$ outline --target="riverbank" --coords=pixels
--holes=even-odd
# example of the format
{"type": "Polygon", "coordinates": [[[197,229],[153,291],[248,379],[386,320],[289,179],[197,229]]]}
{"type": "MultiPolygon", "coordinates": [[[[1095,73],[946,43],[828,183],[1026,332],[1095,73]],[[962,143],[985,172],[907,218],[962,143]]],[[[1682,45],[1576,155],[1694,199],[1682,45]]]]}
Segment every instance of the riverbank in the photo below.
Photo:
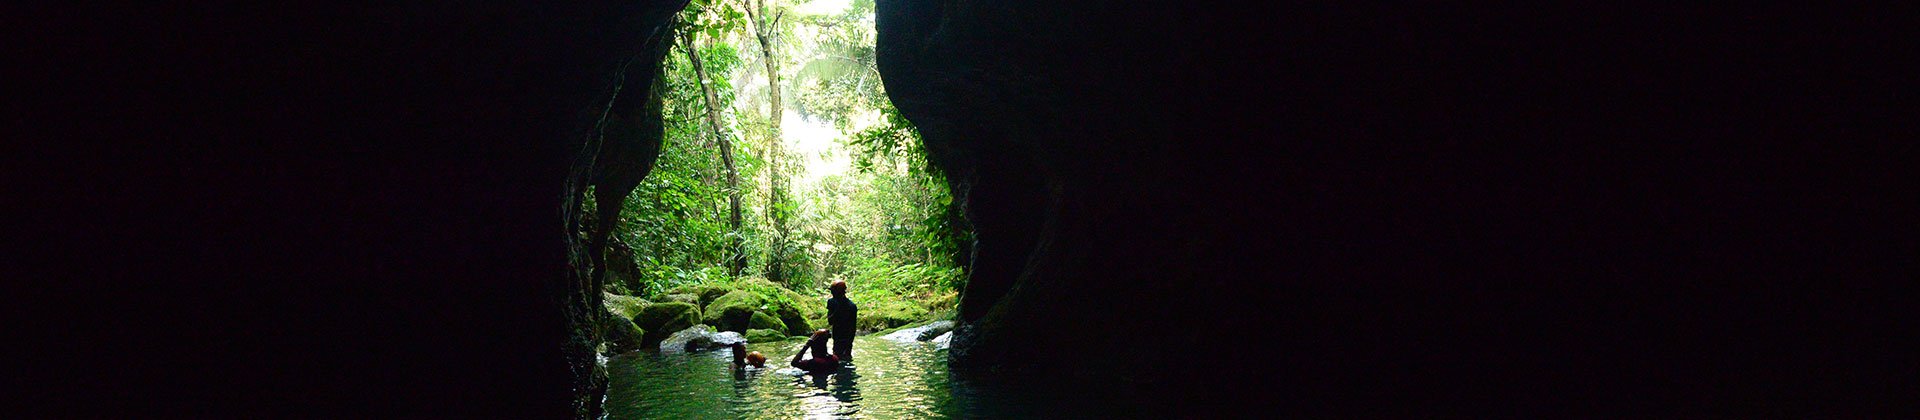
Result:
{"type": "MultiPolygon", "coordinates": [[[[645,297],[606,293],[603,297],[610,318],[629,321],[608,326],[608,345],[602,352],[611,354],[654,347],[675,333],[699,325],[707,325],[715,330],[739,333],[749,342],[773,342],[806,335],[817,329],[827,328],[825,302],[828,297],[825,293],[801,293],[762,278],[749,278],[733,282],[684,285],[645,297]]],[[[859,308],[856,324],[860,334],[884,333],[920,326],[952,317],[956,294],[951,293],[923,299],[906,298],[879,290],[856,290],[849,294],[859,308]]]]}

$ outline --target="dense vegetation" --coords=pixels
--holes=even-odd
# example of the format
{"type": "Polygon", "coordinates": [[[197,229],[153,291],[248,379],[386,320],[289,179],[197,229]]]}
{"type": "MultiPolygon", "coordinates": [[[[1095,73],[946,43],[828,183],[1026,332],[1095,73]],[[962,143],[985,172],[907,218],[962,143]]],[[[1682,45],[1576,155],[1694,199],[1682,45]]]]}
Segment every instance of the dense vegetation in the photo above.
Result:
{"type": "MultiPolygon", "coordinates": [[[[887,102],[874,60],[873,1],[857,0],[841,10],[813,11],[776,0],[696,0],[679,16],[677,41],[665,64],[664,85],[653,93],[662,96],[667,139],[652,174],[625,200],[610,251],[609,308],[639,324],[642,329],[674,329],[696,318],[726,330],[773,329],[797,333],[822,326],[824,286],[834,280],[848,281],[852,298],[860,304],[862,329],[882,329],[936,317],[951,310],[965,278],[957,262],[962,243],[970,240],[959,226],[942,173],[930,170],[914,128],[887,102]],[[811,138],[784,132],[796,121],[809,130],[811,138]],[[735,304],[748,304],[738,315],[727,313],[735,304]]],[[[654,341],[668,331],[644,331],[654,341]]]]}

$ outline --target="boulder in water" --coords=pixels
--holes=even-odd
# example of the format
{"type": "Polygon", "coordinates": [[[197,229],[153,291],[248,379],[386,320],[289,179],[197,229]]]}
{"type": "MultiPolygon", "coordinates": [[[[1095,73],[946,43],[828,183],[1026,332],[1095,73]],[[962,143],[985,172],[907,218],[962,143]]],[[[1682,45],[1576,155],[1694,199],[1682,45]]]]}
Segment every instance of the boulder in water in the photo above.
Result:
{"type": "Polygon", "coordinates": [[[735,343],[747,343],[746,339],[738,333],[732,332],[720,332],[707,325],[699,324],[674,333],[660,343],[660,350],[664,352],[695,352],[728,347],[735,343]]]}
{"type": "Polygon", "coordinates": [[[948,320],[943,320],[930,323],[923,327],[925,329],[915,338],[919,341],[928,341],[933,340],[937,337],[949,332],[954,328],[955,322],[948,320]]]}
{"type": "Polygon", "coordinates": [[[627,319],[610,312],[607,317],[607,324],[604,331],[604,340],[601,352],[605,354],[617,354],[635,350],[643,347],[645,331],[627,319]]]}
{"type": "Polygon", "coordinates": [[[931,322],[923,325],[908,328],[904,328],[885,334],[883,338],[894,341],[906,343],[911,342],[923,342],[933,340],[938,336],[952,330],[955,325],[952,321],[943,320],[931,322]]]}
{"type": "Polygon", "coordinates": [[[720,331],[712,334],[694,338],[683,344],[683,350],[690,352],[694,352],[724,348],[728,347],[736,343],[746,343],[747,341],[740,333],[729,331],[720,331]]]}

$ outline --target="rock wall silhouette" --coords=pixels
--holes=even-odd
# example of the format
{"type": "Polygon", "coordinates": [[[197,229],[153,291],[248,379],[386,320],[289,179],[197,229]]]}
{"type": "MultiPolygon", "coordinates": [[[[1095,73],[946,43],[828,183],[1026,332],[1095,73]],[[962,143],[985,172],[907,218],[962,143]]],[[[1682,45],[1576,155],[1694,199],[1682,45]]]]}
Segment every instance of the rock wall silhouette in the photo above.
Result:
{"type": "MultiPolygon", "coordinates": [[[[1275,3],[1260,11],[1194,2],[1111,2],[879,1],[880,64],[891,98],[924,133],[932,159],[948,172],[978,237],[952,354],[957,376],[1097,383],[1140,393],[1101,394],[1185,411],[1376,414],[1486,413],[1885,414],[1916,395],[1906,302],[1916,267],[1912,78],[1896,57],[1920,38],[1905,35],[1911,4],[1814,11],[1774,5],[1433,8],[1275,3]]],[[[53,416],[573,417],[592,414],[594,384],[566,343],[585,335],[563,295],[586,291],[563,209],[579,153],[662,2],[503,2],[126,5],[4,4],[5,94],[0,162],[8,206],[8,338],[8,411],[53,416]]]]}
{"type": "MultiPolygon", "coordinates": [[[[1221,400],[1302,411],[1327,410],[1400,413],[1487,408],[1516,411],[1683,406],[1712,410],[1830,410],[1822,401],[1892,401],[1850,393],[1894,378],[1870,374],[1889,354],[1835,343],[1865,340],[1887,324],[1885,298],[1854,287],[1912,269],[1914,261],[1882,246],[1900,180],[1884,170],[1914,150],[1898,141],[1914,134],[1881,92],[1899,78],[1879,67],[1824,67],[1839,74],[1810,75],[1809,63],[1873,61],[1854,50],[1808,48],[1843,36],[1781,28],[1834,23],[1765,7],[1692,10],[1615,7],[1407,8],[1278,4],[1262,10],[1193,4],[881,0],[878,8],[879,64],[892,100],[922,132],[933,161],[947,171],[978,236],[951,354],[955,370],[986,377],[1079,379],[1123,384],[1179,411],[1221,400]],[[1822,371],[1863,375],[1840,381],[1815,378],[1822,371]]],[[[1858,23],[1845,36],[1892,34],[1886,24],[1858,23]]]]}

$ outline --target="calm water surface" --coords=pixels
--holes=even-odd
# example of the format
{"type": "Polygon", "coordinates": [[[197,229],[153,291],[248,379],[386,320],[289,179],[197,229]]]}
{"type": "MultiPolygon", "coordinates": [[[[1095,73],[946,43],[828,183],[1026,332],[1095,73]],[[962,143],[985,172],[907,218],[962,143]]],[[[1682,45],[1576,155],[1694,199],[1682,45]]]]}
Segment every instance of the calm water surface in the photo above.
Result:
{"type": "Polygon", "coordinates": [[[768,355],[768,368],[737,371],[729,367],[730,353],[724,350],[693,353],[630,353],[608,361],[611,384],[607,404],[610,419],[670,418],[685,419],[774,418],[988,418],[1081,417],[1090,413],[1081,404],[1111,407],[1093,402],[1100,398],[1029,389],[1013,390],[950,378],[946,364],[947,350],[931,342],[898,342],[874,336],[856,337],[853,363],[834,374],[815,376],[784,366],[803,343],[799,340],[771,343],[749,344],[749,349],[768,355]]]}

